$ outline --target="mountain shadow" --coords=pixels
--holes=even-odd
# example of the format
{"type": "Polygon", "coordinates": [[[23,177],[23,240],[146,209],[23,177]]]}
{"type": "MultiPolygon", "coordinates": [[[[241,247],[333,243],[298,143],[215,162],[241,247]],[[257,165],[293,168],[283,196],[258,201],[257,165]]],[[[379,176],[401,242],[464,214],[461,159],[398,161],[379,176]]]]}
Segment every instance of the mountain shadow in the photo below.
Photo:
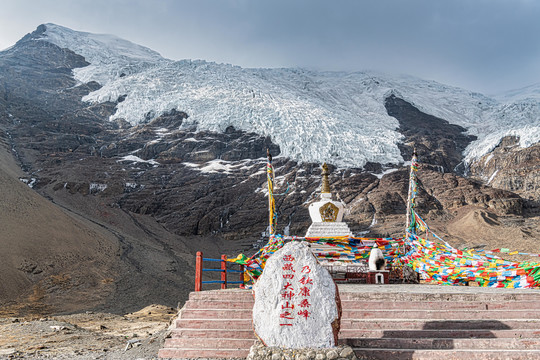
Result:
{"type": "Polygon", "coordinates": [[[477,138],[474,136],[464,134],[467,130],[459,125],[451,124],[447,121],[422,112],[408,102],[392,94],[385,99],[385,106],[388,114],[398,120],[399,125],[398,131],[405,136],[405,140],[401,143],[398,146],[404,159],[410,159],[413,151],[413,147],[416,147],[419,155],[423,163],[433,165],[440,167],[446,172],[451,172],[459,169],[458,165],[463,161],[463,150],[473,141],[477,138]]]}

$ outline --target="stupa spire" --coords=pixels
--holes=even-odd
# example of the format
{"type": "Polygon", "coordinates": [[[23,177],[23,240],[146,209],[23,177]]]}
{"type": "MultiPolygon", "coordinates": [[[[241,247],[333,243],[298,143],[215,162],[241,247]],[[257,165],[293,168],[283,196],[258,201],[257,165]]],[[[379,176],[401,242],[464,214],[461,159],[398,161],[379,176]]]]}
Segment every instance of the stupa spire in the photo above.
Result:
{"type": "Polygon", "coordinates": [[[326,193],[330,194],[331,192],[328,177],[330,173],[328,167],[326,163],[325,162],[322,166],[322,184],[321,193],[326,193]]]}

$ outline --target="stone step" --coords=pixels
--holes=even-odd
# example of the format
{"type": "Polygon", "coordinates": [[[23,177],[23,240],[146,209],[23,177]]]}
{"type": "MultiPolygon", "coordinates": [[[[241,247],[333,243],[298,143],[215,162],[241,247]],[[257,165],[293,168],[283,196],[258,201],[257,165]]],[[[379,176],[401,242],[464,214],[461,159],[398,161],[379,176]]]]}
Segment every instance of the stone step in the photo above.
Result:
{"type": "MultiPolygon", "coordinates": [[[[417,339],[434,338],[438,339],[501,338],[531,339],[532,338],[536,339],[540,338],[540,327],[533,329],[490,330],[479,329],[467,330],[411,330],[403,329],[379,330],[342,329],[339,334],[339,339],[345,341],[352,339],[377,338],[404,338],[417,339]]],[[[236,339],[256,339],[252,329],[241,330],[219,329],[213,329],[181,328],[170,331],[173,338],[185,337],[190,338],[217,338],[224,337],[236,339]]]]}
{"type": "MultiPolygon", "coordinates": [[[[391,331],[396,329],[411,330],[494,330],[527,329],[538,329],[540,332],[540,321],[536,320],[522,319],[494,320],[439,320],[435,321],[428,319],[423,320],[413,319],[352,319],[342,318],[341,323],[341,327],[342,331],[349,330],[378,330],[391,331]]],[[[241,330],[252,329],[252,319],[187,319],[184,318],[176,320],[176,328],[201,329],[218,329],[241,330]]]]}
{"type": "MultiPolygon", "coordinates": [[[[460,310],[515,310],[540,309],[540,301],[536,301],[488,302],[465,301],[461,302],[437,301],[432,301],[421,303],[417,303],[409,301],[388,301],[342,300],[342,308],[348,310],[368,310],[366,309],[380,310],[387,309],[387,310],[438,309],[442,309],[449,310],[453,309],[460,310]]],[[[190,300],[185,303],[184,309],[252,309],[255,301],[234,301],[212,300],[190,300]]]]}
{"type": "Polygon", "coordinates": [[[428,338],[436,338],[440,339],[445,338],[457,339],[464,338],[535,338],[540,338],[540,327],[532,329],[512,329],[506,330],[462,329],[448,330],[444,329],[438,330],[419,330],[395,329],[395,326],[399,326],[402,324],[394,324],[393,330],[378,330],[346,329],[342,329],[339,334],[339,339],[376,338],[409,338],[413,339],[428,338]]]}
{"type": "Polygon", "coordinates": [[[187,338],[215,338],[226,337],[230,339],[255,339],[254,333],[252,329],[239,330],[223,329],[204,329],[182,328],[177,329],[173,329],[171,332],[171,336],[174,338],[184,337],[187,338]]]}
{"type": "MultiPolygon", "coordinates": [[[[405,291],[397,292],[387,290],[394,289],[393,285],[355,285],[356,288],[360,287],[361,291],[350,291],[351,285],[345,284],[345,286],[339,285],[340,293],[340,297],[342,301],[387,301],[394,302],[398,301],[407,302],[447,302],[449,303],[458,301],[465,302],[504,303],[504,302],[527,301],[538,302],[540,299],[540,292],[529,289],[520,289],[519,292],[514,289],[489,289],[499,291],[482,292],[482,288],[476,288],[479,292],[421,292],[422,287],[430,288],[430,286],[420,285],[416,292],[409,292],[405,291]]],[[[253,301],[253,295],[251,290],[237,289],[228,289],[224,290],[212,290],[190,293],[189,300],[253,301]]],[[[455,291],[456,287],[447,287],[455,291]]]]}
{"type": "Polygon", "coordinates": [[[226,319],[178,319],[175,323],[177,328],[204,329],[217,329],[240,330],[253,329],[253,323],[251,318],[249,319],[236,319],[232,320],[226,319]]]}
{"type": "MultiPolygon", "coordinates": [[[[443,319],[462,320],[462,319],[473,320],[508,319],[540,319],[540,311],[532,310],[470,310],[466,311],[450,310],[437,310],[429,309],[425,310],[417,309],[411,310],[407,309],[397,310],[353,310],[343,309],[342,316],[343,319],[382,319],[387,318],[404,320],[405,319],[428,319],[439,320],[443,319]]],[[[179,317],[182,319],[252,319],[252,310],[248,309],[189,309],[189,311],[181,311],[179,317]]]]}
{"type": "Polygon", "coordinates": [[[189,300],[213,300],[228,301],[232,300],[237,301],[253,301],[254,299],[253,295],[251,290],[235,289],[226,289],[224,290],[214,290],[195,292],[191,292],[189,296],[189,300]]]}
{"type": "Polygon", "coordinates": [[[187,349],[191,348],[210,349],[219,349],[223,348],[232,349],[248,349],[254,344],[254,339],[242,339],[228,338],[226,333],[223,338],[169,338],[165,340],[164,348],[183,348],[187,349]]]}
{"type": "Polygon", "coordinates": [[[345,310],[344,308],[342,318],[345,319],[382,319],[386,318],[395,319],[419,319],[442,320],[486,320],[509,319],[532,319],[536,320],[540,319],[540,311],[532,310],[471,310],[467,311],[449,310],[434,310],[430,309],[426,310],[372,310],[367,311],[357,310],[345,310]]]}
{"type": "MultiPolygon", "coordinates": [[[[438,350],[381,348],[383,349],[365,348],[354,348],[355,353],[359,360],[445,360],[449,359],[460,360],[523,360],[540,359],[540,350],[512,350],[490,349],[460,349],[438,350]]],[[[246,358],[249,353],[249,348],[243,349],[229,349],[225,348],[213,349],[189,348],[161,348],[158,353],[159,358],[179,359],[194,358],[203,358],[207,359],[224,358],[246,358]]]]}
{"type": "MultiPolygon", "coordinates": [[[[502,302],[525,301],[538,301],[540,298],[540,294],[536,293],[527,293],[527,289],[523,289],[523,293],[494,294],[488,293],[409,293],[405,292],[401,293],[386,293],[368,292],[364,293],[358,292],[340,292],[340,300],[345,301],[407,301],[420,303],[433,301],[442,302],[454,302],[458,301],[463,302],[502,302]]],[[[375,286],[385,286],[383,285],[372,285],[375,286]]]]}
{"type": "Polygon", "coordinates": [[[254,301],[233,301],[211,300],[188,300],[184,305],[184,309],[247,309],[251,310],[254,305],[254,301]]]}
{"type": "Polygon", "coordinates": [[[533,301],[499,301],[491,302],[465,301],[430,301],[419,303],[408,301],[376,301],[354,300],[342,300],[342,308],[349,310],[407,310],[419,309],[422,310],[484,310],[525,310],[540,309],[540,299],[533,301]]]}
{"type": "Polygon", "coordinates": [[[459,338],[455,339],[445,338],[389,338],[364,338],[346,339],[340,340],[341,344],[350,346],[354,348],[380,348],[419,349],[448,350],[453,349],[460,350],[471,349],[469,350],[480,349],[490,349],[523,350],[527,349],[540,350],[540,339],[494,338],[479,338],[469,339],[459,338]]]}
{"type": "Polygon", "coordinates": [[[523,360],[540,359],[540,350],[511,350],[489,349],[473,350],[469,349],[465,350],[454,349],[450,350],[430,350],[398,349],[394,348],[382,349],[360,348],[354,348],[355,353],[359,360],[446,360],[450,359],[455,360],[523,360]]]}
{"type": "Polygon", "coordinates": [[[174,348],[163,348],[159,350],[158,355],[159,358],[176,359],[185,359],[202,358],[206,359],[229,358],[246,358],[249,353],[249,347],[246,349],[229,349],[225,348],[215,349],[200,349],[196,348],[192,349],[186,348],[182,349],[174,348]]]}
{"type": "Polygon", "coordinates": [[[179,319],[239,319],[252,320],[252,310],[242,309],[190,309],[187,311],[182,310],[179,315],[179,319]]]}
{"type": "Polygon", "coordinates": [[[442,320],[420,319],[353,319],[341,318],[341,330],[351,329],[366,330],[393,330],[397,329],[416,330],[498,330],[521,329],[540,329],[540,320],[518,319],[486,320],[442,320]]]}

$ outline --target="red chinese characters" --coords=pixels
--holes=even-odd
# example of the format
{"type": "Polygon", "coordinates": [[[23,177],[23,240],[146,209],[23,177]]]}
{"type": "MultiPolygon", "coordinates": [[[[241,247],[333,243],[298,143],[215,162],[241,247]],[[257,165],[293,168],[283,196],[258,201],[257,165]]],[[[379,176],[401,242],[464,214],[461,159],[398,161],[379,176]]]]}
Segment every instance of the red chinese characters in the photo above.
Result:
{"type": "Polygon", "coordinates": [[[284,263],[281,268],[283,271],[282,276],[285,281],[280,293],[281,308],[280,317],[280,326],[293,326],[293,322],[296,316],[300,319],[308,319],[312,313],[308,309],[311,305],[310,301],[311,291],[313,284],[313,279],[310,277],[311,269],[309,265],[296,265],[294,256],[290,255],[284,255],[282,259],[284,263]],[[297,278],[295,275],[297,271],[301,274],[297,278]],[[296,306],[299,310],[295,311],[296,306]]]}
{"type": "Polygon", "coordinates": [[[293,262],[295,259],[292,255],[288,254],[283,256],[283,260],[287,262],[293,262]]]}
{"type": "Polygon", "coordinates": [[[291,291],[286,292],[281,294],[282,298],[282,299],[286,299],[291,300],[294,296],[295,294],[291,291]]]}
{"type": "Polygon", "coordinates": [[[308,310],[302,310],[298,312],[298,315],[307,319],[309,317],[310,313],[308,310]]]}
{"type": "MultiPolygon", "coordinates": [[[[310,316],[310,312],[306,309],[310,306],[309,297],[311,296],[310,289],[309,285],[313,285],[313,279],[307,275],[303,275],[299,282],[305,286],[299,287],[299,295],[305,298],[300,301],[299,306],[303,308],[303,310],[298,311],[298,315],[306,320],[310,316]]],[[[311,268],[307,265],[302,267],[301,273],[306,274],[311,273],[311,268]]]]}
{"type": "Polygon", "coordinates": [[[294,307],[294,304],[290,303],[288,301],[280,307],[282,307],[282,309],[294,309],[295,305],[294,307]]]}
{"type": "Polygon", "coordinates": [[[284,312],[280,314],[280,318],[289,319],[293,319],[292,314],[291,312],[287,311],[284,312]]]}
{"type": "Polygon", "coordinates": [[[294,267],[293,269],[293,264],[291,263],[286,263],[282,268],[283,270],[295,272],[294,267]]]}
{"type": "Polygon", "coordinates": [[[300,295],[305,297],[309,297],[310,295],[310,289],[306,287],[302,287],[301,289],[300,287],[300,295]]]}
{"type": "Polygon", "coordinates": [[[294,268],[293,263],[295,259],[292,255],[284,255],[282,260],[286,263],[282,266],[283,274],[283,278],[287,280],[282,290],[281,295],[281,300],[286,302],[281,305],[282,310],[280,314],[280,326],[292,326],[293,312],[288,309],[294,309],[294,304],[292,301],[293,297],[295,296],[293,284],[290,282],[294,279],[294,275],[295,271],[294,268]]]}

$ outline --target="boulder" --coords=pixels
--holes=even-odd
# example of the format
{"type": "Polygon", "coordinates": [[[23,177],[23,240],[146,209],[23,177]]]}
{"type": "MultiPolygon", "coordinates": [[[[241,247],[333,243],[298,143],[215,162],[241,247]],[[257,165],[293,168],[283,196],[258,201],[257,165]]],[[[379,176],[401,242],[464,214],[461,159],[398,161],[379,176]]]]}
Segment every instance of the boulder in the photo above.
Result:
{"type": "Polygon", "coordinates": [[[297,349],[306,348],[327,348],[336,346],[339,327],[341,309],[338,290],[329,272],[317,261],[306,242],[290,242],[271,256],[268,260],[262,274],[254,286],[255,302],[253,310],[253,319],[255,335],[267,346],[274,346],[297,349]]]}

